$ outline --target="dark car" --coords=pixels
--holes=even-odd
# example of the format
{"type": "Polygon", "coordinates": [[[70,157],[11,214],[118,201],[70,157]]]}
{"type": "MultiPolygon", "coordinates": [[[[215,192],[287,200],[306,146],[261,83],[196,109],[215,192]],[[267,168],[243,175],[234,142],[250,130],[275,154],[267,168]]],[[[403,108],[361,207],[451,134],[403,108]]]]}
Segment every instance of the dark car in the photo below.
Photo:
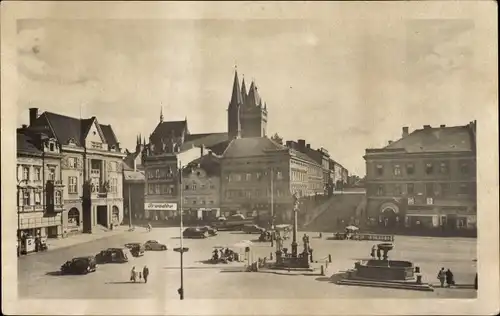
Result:
{"type": "Polygon", "coordinates": [[[96,272],[97,264],[94,256],[87,256],[85,257],[78,257],[68,261],[61,266],[61,274],[86,274],[90,272],[96,272]]]}
{"type": "Polygon", "coordinates": [[[107,263],[124,263],[128,262],[131,255],[130,251],[126,248],[109,248],[105,250],[103,250],[95,256],[96,262],[100,264],[107,263]]]}
{"type": "Polygon", "coordinates": [[[265,229],[257,225],[253,224],[251,225],[244,225],[242,229],[243,232],[249,234],[253,234],[253,233],[257,234],[261,234],[266,231],[265,230],[265,229]]]}
{"type": "Polygon", "coordinates": [[[186,228],[183,233],[183,237],[188,238],[207,238],[209,235],[208,231],[193,227],[194,228],[186,228]]]}
{"type": "Polygon", "coordinates": [[[129,249],[132,255],[132,256],[137,257],[143,256],[145,252],[145,248],[143,244],[141,243],[135,242],[133,243],[129,243],[125,244],[125,247],[129,249]]]}
{"type": "Polygon", "coordinates": [[[197,228],[201,230],[202,231],[206,231],[211,236],[216,236],[217,234],[217,229],[210,226],[202,226],[204,227],[199,227],[197,228]]]}

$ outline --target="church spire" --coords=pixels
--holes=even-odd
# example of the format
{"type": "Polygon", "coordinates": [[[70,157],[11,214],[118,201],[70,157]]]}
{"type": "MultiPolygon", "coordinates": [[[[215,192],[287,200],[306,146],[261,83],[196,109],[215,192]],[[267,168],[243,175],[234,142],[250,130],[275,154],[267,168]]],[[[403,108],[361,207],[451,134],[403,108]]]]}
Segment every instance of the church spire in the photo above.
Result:
{"type": "Polygon", "coordinates": [[[164,118],[163,115],[163,106],[161,106],[160,117],[160,123],[162,123],[164,118]]]}
{"type": "Polygon", "coordinates": [[[238,105],[242,104],[242,96],[239,82],[238,75],[236,67],[235,68],[235,73],[234,77],[232,93],[231,100],[231,105],[238,105]]]}
{"type": "Polygon", "coordinates": [[[247,95],[245,81],[244,74],[243,76],[241,89],[242,101],[245,102],[247,95]]]}

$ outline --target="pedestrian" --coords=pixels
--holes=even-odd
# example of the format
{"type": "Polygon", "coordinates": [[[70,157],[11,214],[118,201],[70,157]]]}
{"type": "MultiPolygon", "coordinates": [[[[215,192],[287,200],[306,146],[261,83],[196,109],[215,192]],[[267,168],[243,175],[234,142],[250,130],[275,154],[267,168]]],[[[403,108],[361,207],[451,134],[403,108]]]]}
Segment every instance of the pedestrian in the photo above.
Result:
{"type": "Polygon", "coordinates": [[[444,270],[444,268],[443,266],[439,272],[438,271],[437,279],[439,279],[441,287],[442,288],[444,287],[444,283],[446,279],[446,274],[444,270]]]}
{"type": "Polygon", "coordinates": [[[474,285],[475,290],[479,289],[478,288],[478,274],[476,273],[474,285]]]}
{"type": "Polygon", "coordinates": [[[378,260],[381,260],[381,252],[380,247],[379,249],[378,247],[376,252],[378,260]]]}
{"type": "Polygon", "coordinates": [[[134,266],[131,271],[130,280],[131,281],[136,282],[136,275],[135,266],[134,266]]]}
{"type": "Polygon", "coordinates": [[[147,283],[147,281],[149,274],[149,270],[147,266],[145,265],[143,269],[143,272],[142,272],[144,279],[145,283],[147,283]]]}
{"type": "Polygon", "coordinates": [[[140,271],[138,272],[139,278],[139,282],[141,282],[142,278],[142,272],[140,271]]]}
{"type": "Polygon", "coordinates": [[[371,255],[372,259],[375,259],[376,255],[377,248],[376,245],[374,245],[371,250],[371,255]]]}
{"type": "Polygon", "coordinates": [[[454,276],[450,269],[447,269],[446,274],[445,272],[447,287],[452,287],[450,286],[455,285],[454,276]]]}

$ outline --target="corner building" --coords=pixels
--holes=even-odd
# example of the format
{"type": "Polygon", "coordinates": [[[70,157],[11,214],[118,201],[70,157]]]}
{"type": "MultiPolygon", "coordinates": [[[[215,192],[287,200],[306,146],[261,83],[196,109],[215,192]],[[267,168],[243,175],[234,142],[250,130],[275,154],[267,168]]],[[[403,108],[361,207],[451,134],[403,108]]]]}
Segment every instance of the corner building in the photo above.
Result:
{"type": "Polygon", "coordinates": [[[367,216],[372,224],[390,227],[397,226],[419,229],[440,229],[445,230],[476,229],[477,202],[476,197],[476,121],[463,126],[447,127],[443,125],[434,128],[428,125],[409,134],[408,127],[403,127],[402,138],[395,142],[390,142],[386,147],[378,149],[367,149],[364,158],[366,162],[367,216]]]}

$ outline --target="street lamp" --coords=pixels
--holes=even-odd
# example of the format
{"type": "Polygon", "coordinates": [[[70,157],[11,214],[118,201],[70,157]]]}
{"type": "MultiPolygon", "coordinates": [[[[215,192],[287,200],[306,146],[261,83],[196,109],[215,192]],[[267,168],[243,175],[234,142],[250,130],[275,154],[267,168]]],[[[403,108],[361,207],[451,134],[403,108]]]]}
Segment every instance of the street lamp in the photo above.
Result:
{"type": "Polygon", "coordinates": [[[183,196],[182,179],[182,175],[183,169],[181,161],[179,161],[178,173],[179,181],[179,192],[180,200],[179,204],[180,220],[180,248],[174,248],[174,252],[175,251],[180,253],[180,288],[177,290],[180,296],[180,300],[184,300],[184,295],[183,272],[183,253],[190,249],[183,247],[183,196]]]}

